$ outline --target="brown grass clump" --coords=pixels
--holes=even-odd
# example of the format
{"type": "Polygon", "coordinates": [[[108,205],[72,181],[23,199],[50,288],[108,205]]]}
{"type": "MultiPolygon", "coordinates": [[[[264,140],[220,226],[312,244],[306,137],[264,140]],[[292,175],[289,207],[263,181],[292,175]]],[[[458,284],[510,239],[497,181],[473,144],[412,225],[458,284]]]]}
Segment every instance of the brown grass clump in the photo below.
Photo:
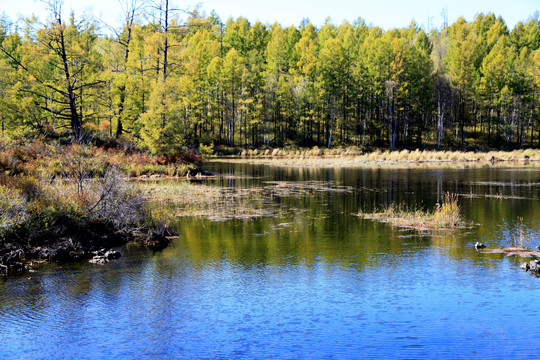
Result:
{"type": "Polygon", "coordinates": [[[433,211],[427,211],[417,210],[413,211],[396,206],[393,204],[380,212],[368,213],[359,212],[358,216],[366,219],[389,223],[395,226],[413,228],[421,230],[444,230],[461,228],[466,225],[460,213],[460,208],[457,201],[458,198],[456,194],[445,193],[440,204],[437,204],[433,211]]]}

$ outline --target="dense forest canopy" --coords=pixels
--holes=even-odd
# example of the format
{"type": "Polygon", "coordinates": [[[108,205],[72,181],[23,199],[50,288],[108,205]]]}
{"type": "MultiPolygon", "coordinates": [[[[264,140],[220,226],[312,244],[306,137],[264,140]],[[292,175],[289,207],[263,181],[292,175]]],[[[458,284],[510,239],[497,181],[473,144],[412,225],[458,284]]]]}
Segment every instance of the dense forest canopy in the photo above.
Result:
{"type": "Polygon", "coordinates": [[[101,138],[129,139],[154,152],[202,143],[242,147],[315,146],[355,145],[366,147],[416,147],[507,148],[540,146],[540,21],[538,13],[509,30],[502,18],[491,14],[478,14],[471,23],[460,17],[455,23],[427,33],[413,21],[408,28],[385,30],[368,24],[362,19],[337,25],[328,21],[319,28],[306,20],[297,27],[251,23],[245,18],[229,19],[223,23],[216,14],[179,11],[167,0],[151,3],[134,0],[124,0],[123,26],[112,31],[96,18],[63,15],[59,1],[49,1],[50,21],[42,23],[33,17],[17,26],[5,17],[0,20],[0,109],[1,135],[10,138],[25,136],[67,136],[76,142],[88,135],[101,138]]]}

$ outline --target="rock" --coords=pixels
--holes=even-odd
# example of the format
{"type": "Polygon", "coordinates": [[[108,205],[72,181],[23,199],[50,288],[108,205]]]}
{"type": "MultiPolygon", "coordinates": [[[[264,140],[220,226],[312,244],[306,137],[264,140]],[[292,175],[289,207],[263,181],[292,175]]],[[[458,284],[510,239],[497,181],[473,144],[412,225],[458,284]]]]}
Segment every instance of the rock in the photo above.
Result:
{"type": "Polygon", "coordinates": [[[87,254],[83,251],[70,251],[69,256],[71,260],[78,260],[82,259],[87,258],[87,254]]]}
{"type": "Polygon", "coordinates": [[[101,264],[101,265],[105,264],[109,262],[105,256],[94,256],[93,258],[89,260],[89,263],[96,264],[101,264]]]}
{"type": "Polygon", "coordinates": [[[99,250],[94,252],[96,254],[93,258],[89,260],[89,263],[98,264],[105,264],[109,262],[111,260],[117,259],[121,256],[120,252],[114,250],[104,251],[104,248],[103,251],[99,250]]]}
{"type": "Polygon", "coordinates": [[[57,262],[63,262],[71,260],[70,253],[72,249],[69,247],[60,247],[52,252],[50,259],[57,262]]]}
{"type": "Polygon", "coordinates": [[[8,275],[19,275],[23,273],[26,269],[26,268],[22,262],[16,262],[7,267],[9,268],[8,275]]]}
{"type": "Polygon", "coordinates": [[[6,265],[0,264],[0,276],[8,276],[8,267],[6,265]]]}
{"type": "Polygon", "coordinates": [[[117,259],[121,257],[121,256],[120,252],[113,250],[108,250],[104,255],[105,258],[109,260],[117,259]]]}
{"type": "Polygon", "coordinates": [[[6,265],[2,264],[0,264],[0,276],[6,276],[19,275],[23,273],[26,269],[26,268],[23,263],[19,262],[14,262],[6,265]]]}
{"type": "Polygon", "coordinates": [[[39,259],[40,252],[40,248],[29,248],[31,249],[26,249],[25,254],[26,261],[27,260],[32,260],[39,259]]]}
{"type": "Polygon", "coordinates": [[[27,269],[23,263],[25,256],[24,252],[21,248],[16,250],[12,250],[0,257],[0,276],[5,276],[18,275],[23,273],[27,269]]]}
{"type": "Polygon", "coordinates": [[[97,250],[92,252],[93,255],[97,256],[101,256],[105,255],[106,251],[106,249],[102,248],[104,249],[97,250]]]}
{"type": "Polygon", "coordinates": [[[162,235],[155,234],[151,234],[151,235],[145,238],[141,243],[145,246],[153,250],[161,250],[165,248],[170,245],[171,241],[170,239],[162,235]]]}
{"type": "Polygon", "coordinates": [[[62,247],[52,248],[47,247],[43,248],[39,248],[39,250],[37,258],[45,260],[60,262],[71,260],[70,253],[73,249],[71,246],[60,246],[62,247]]]}
{"type": "Polygon", "coordinates": [[[478,249],[476,250],[486,248],[486,245],[482,243],[478,242],[475,244],[475,248],[478,249]]]}
{"type": "Polygon", "coordinates": [[[528,263],[525,263],[521,264],[520,268],[525,271],[527,271],[531,268],[530,267],[528,263]]]}
{"type": "Polygon", "coordinates": [[[527,265],[529,265],[529,269],[533,272],[540,272],[540,260],[533,260],[527,265]]]}

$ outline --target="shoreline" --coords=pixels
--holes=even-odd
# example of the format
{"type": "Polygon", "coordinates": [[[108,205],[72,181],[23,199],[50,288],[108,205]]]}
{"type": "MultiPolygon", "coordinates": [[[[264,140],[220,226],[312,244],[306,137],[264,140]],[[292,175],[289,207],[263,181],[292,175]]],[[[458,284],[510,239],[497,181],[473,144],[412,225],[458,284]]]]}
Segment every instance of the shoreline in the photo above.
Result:
{"type": "Polygon", "coordinates": [[[366,152],[357,147],[353,147],[325,149],[316,147],[310,148],[285,148],[244,150],[234,149],[226,154],[219,151],[207,159],[208,162],[217,161],[226,161],[234,163],[245,162],[256,164],[262,164],[293,167],[312,167],[331,168],[336,167],[381,168],[438,167],[453,167],[457,168],[476,167],[497,167],[528,166],[535,167],[540,166],[540,149],[524,149],[508,151],[461,151],[439,150],[377,150],[366,152]]]}
{"type": "Polygon", "coordinates": [[[103,264],[122,255],[118,252],[111,249],[125,246],[129,244],[134,244],[158,251],[167,247],[176,236],[168,236],[152,232],[140,233],[124,231],[114,231],[110,229],[102,232],[95,232],[91,229],[85,228],[76,233],[60,237],[52,241],[44,242],[34,246],[28,246],[16,243],[4,244],[0,250],[0,278],[21,275],[30,270],[36,265],[47,262],[64,263],[82,261],[89,261],[98,264],[103,264]]]}
{"type": "Polygon", "coordinates": [[[350,156],[301,157],[250,157],[228,156],[226,157],[215,157],[211,158],[206,162],[220,162],[224,161],[232,163],[247,163],[259,165],[268,165],[289,167],[324,168],[423,168],[436,167],[459,168],[488,167],[523,167],[540,168],[540,160],[501,160],[494,162],[482,160],[420,160],[416,161],[408,160],[400,160],[396,161],[384,160],[366,160],[365,158],[350,156]]]}

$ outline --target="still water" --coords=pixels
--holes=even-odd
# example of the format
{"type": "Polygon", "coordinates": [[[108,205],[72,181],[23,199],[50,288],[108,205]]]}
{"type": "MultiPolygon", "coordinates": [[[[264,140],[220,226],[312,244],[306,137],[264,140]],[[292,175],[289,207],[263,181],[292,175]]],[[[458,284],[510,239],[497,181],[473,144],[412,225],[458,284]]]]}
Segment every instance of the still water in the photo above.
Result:
{"type": "Polygon", "coordinates": [[[252,206],[266,211],[262,217],[216,221],[203,218],[179,218],[178,229],[182,235],[171,247],[156,253],[134,247],[122,249],[124,257],[103,267],[87,264],[47,265],[38,272],[0,282],[0,359],[74,358],[83,359],[122,358],[189,359],[269,358],[284,359],[410,358],[533,358],[540,354],[540,342],[537,328],[540,318],[540,280],[519,270],[520,259],[476,251],[473,246],[478,240],[493,248],[509,245],[520,229],[532,246],[540,245],[540,168],[514,168],[296,169],[241,163],[209,162],[207,169],[221,175],[205,182],[234,191],[253,189],[263,198],[252,206]],[[401,230],[354,216],[361,209],[367,211],[393,203],[416,208],[432,208],[445,191],[456,193],[465,219],[476,224],[471,228],[448,233],[425,233],[401,230]]]}

